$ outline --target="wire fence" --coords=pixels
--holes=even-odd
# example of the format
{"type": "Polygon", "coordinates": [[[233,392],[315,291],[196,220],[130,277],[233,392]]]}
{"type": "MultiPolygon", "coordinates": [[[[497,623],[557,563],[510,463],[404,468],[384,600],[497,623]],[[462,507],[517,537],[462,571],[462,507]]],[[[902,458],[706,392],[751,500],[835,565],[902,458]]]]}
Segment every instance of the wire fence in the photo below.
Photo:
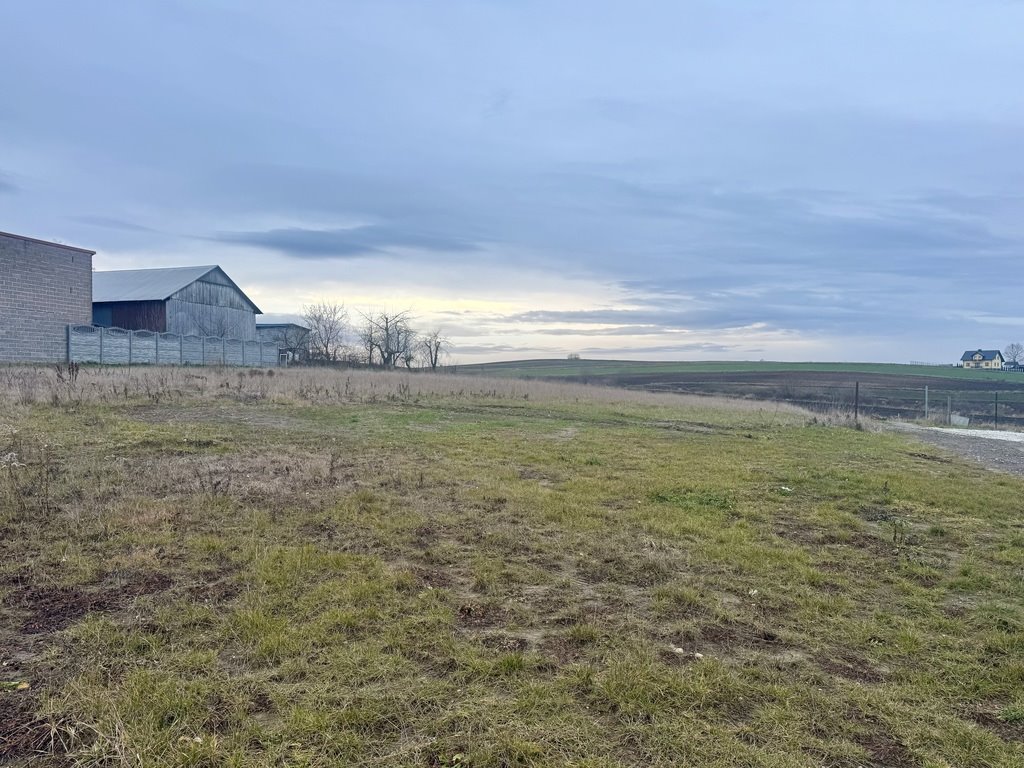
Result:
{"type": "Polygon", "coordinates": [[[968,425],[1024,427],[1024,389],[990,388],[963,389],[927,386],[915,387],[889,386],[856,382],[840,385],[831,384],[757,383],[746,381],[726,381],[704,382],[672,381],[657,383],[645,383],[642,388],[651,391],[666,391],[696,394],[710,394],[788,402],[816,412],[830,413],[839,412],[856,413],[883,418],[914,420],[921,419],[962,426],[968,425]]]}
{"type": "Polygon", "coordinates": [[[280,356],[279,344],[275,342],[246,341],[232,338],[208,337],[84,325],[69,325],[67,329],[67,353],[69,362],[133,365],[141,364],[162,365],[218,365],[264,367],[279,366],[280,356]]]}

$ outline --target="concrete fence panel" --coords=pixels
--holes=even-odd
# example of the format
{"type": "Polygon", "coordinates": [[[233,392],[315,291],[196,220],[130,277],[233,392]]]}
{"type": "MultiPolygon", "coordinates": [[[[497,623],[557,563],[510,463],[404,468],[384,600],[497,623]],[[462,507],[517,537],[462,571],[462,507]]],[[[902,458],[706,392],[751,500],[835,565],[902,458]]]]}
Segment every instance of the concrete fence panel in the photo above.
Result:
{"type": "Polygon", "coordinates": [[[67,329],[67,359],[71,362],[90,362],[108,364],[222,365],[275,367],[279,365],[277,343],[271,342],[243,341],[239,339],[158,333],[144,330],[132,331],[119,328],[106,328],[84,325],[69,325],[67,329]]]}
{"type": "Polygon", "coordinates": [[[274,367],[279,365],[279,358],[280,350],[279,345],[275,342],[261,342],[261,366],[274,367]]]}
{"type": "Polygon", "coordinates": [[[131,337],[132,342],[131,349],[131,362],[137,364],[157,364],[157,346],[159,334],[148,331],[140,330],[132,332],[131,337]]]}
{"type": "Polygon", "coordinates": [[[116,328],[103,329],[103,358],[100,362],[112,364],[131,364],[131,354],[132,332],[124,329],[116,328]]]}
{"type": "Polygon", "coordinates": [[[176,365],[183,363],[182,348],[182,338],[180,335],[171,333],[162,333],[158,335],[157,364],[167,364],[176,365]]]}
{"type": "Polygon", "coordinates": [[[203,361],[204,365],[224,365],[224,339],[217,337],[204,337],[202,341],[203,343],[203,361]]]}
{"type": "Polygon", "coordinates": [[[240,366],[244,364],[244,360],[243,355],[244,345],[242,341],[238,339],[224,339],[224,365],[240,366]]]}
{"type": "Polygon", "coordinates": [[[191,335],[186,335],[182,337],[182,352],[181,363],[200,365],[204,364],[204,341],[202,337],[191,335]]]}
{"type": "Polygon", "coordinates": [[[260,342],[254,341],[245,341],[243,344],[243,351],[244,365],[249,366],[262,366],[261,355],[262,350],[260,342]]]}
{"type": "Polygon", "coordinates": [[[68,329],[68,338],[69,360],[79,362],[100,362],[102,358],[102,350],[101,345],[103,336],[102,329],[87,325],[70,325],[68,329]]]}

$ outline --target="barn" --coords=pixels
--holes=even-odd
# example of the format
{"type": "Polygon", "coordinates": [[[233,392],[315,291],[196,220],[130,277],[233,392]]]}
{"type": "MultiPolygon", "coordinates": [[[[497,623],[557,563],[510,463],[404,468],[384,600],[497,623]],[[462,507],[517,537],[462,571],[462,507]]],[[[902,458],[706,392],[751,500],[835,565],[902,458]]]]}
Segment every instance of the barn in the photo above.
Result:
{"type": "Polygon", "coordinates": [[[310,328],[294,323],[256,323],[256,330],[258,338],[263,342],[272,342],[276,344],[279,350],[280,362],[284,364],[299,362],[307,362],[310,355],[310,328]]]}
{"type": "Polygon", "coordinates": [[[92,323],[97,326],[211,337],[223,337],[250,341],[257,340],[255,315],[263,313],[218,265],[94,272],[93,278],[92,323]]]}
{"type": "Polygon", "coordinates": [[[0,232],[0,362],[59,362],[67,359],[67,328],[69,324],[88,323],[91,315],[92,297],[92,263],[93,251],[18,235],[0,232]]]}

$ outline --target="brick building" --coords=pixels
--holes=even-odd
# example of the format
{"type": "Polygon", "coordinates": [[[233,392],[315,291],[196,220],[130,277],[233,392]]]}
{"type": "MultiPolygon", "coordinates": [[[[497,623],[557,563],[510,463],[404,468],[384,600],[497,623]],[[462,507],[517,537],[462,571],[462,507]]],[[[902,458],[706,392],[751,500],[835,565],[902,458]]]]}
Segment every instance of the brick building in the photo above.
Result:
{"type": "Polygon", "coordinates": [[[0,362],[59,362],[67,359],[67,325],[72,324],[90,324],[92,319],[92,251],[51,242],[0,232],[0,362]]]}

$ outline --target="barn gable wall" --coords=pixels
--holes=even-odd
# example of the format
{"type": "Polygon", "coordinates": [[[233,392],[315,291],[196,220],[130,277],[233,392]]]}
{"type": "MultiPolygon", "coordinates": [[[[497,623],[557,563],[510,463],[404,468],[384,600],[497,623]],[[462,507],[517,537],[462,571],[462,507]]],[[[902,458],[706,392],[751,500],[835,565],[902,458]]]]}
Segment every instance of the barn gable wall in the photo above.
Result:
{"type": "Polygon", "coordinates": [[[215,269],[175,293],[166,301],[166,311],[168,330],[175,333],[226,337],[250,340],[256,340],[256,323],[253,305],[220,269],[215,269]]]}
{"type": "Polygon", "coordinates": [[[256,340],[255,314],[249,305],[238,299],[236,288],[207,283],[203,286],[197,282],[180,291],[166,302],[167,330],[174,333],[235,338],[246,340],[256,340]],[[179,298],[183,295],[201,297],[205,301],[191,301],[179,298]],[[210,299],[216,295],[224,304],[211,303],[210,299]],[[226,289],[229,293],[217,293],[216,289],[226,289]],[[200,286],[199,290],[190,290],[196,286],[200,286]]]}
{"type": "Polygon", "coordinates": [[[232,308],[252,312],[252,305],[237,288],[227,282],[222,283],[209,278],[215,278],[217,274],[217,269],[202,278],[189,284],[172,295],[170,298],[189,303],[232,308]]]}
{"type": "Polygon", "coordinates": [[[68,324],[90,324],[92,315],[92,252],[0,233],[0,362],[58,362],[66,359],[66,328],[68,324]]]}

